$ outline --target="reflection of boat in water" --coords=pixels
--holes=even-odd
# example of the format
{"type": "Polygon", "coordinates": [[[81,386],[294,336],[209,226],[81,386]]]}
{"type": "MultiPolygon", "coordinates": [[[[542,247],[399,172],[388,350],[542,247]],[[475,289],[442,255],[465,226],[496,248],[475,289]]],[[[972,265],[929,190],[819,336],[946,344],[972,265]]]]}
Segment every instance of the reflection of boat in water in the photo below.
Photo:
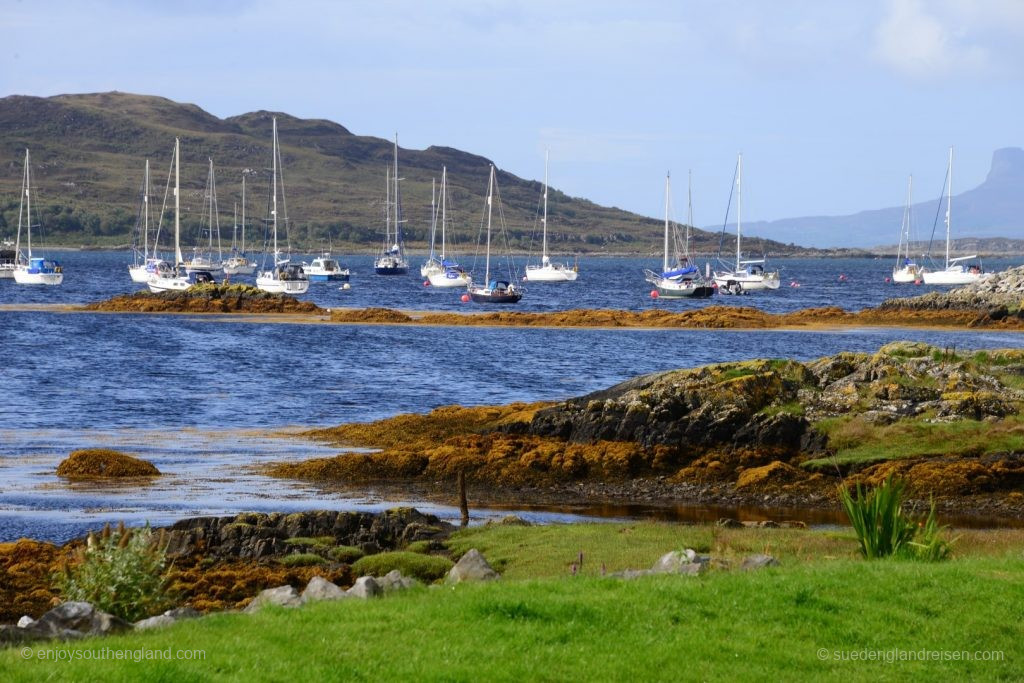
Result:
{"type": "Polygon", "coordinates": [[[925,284],[950,285],[970,284],[983,278],[984,274],[980,265],[968,265],[964,262],[977,258],[977,255],[950,258],[951,224],[951,195],[953,150],[952,146],[949,151],[949,159],[947,173],[947,206],[945,218],[946,230],[945,267],[941,270],[932,270],[924,269],[922,275],[925,284]]]}
{"type": "MultiPolygon", "coordinates": [[[[496,190],[495,168],[491,164],[487,198],[487,235],[484,285],[469,285],[468,292],[472,301],[480,303],[497,303],[501,304],[516,303],[520,301],[525,291],[515,284],[515,279],[511,262],[511,254],[507,258],[509,273],[509,280],[492,280],[490,266],[492,213],[496,190]]],[[[499,218],[501,217],[499,196],[499,218]]],[[[504,234],[504,223],[502,218],[502,226],[504,234]]]]}
{"type": "Polygon", "coordinates": [[[303,262],[302,266],[305,273],[310,282],[344,281],[348,281],[350,277],[350,273],[349,269],[344,267],[335,259],[331,257],[330,251],[325,251],[318,257],[312,260],[310,264],[303,262]]]}
{"type": "Polygon", "coordinates": [[[714,294],[714,288],[704,280],[698,268],[691,262],[688,251],[689,243],[689,230],[692,223],[692,201],[688,201],[688,221],[685,237],[680,245],[679,227],[672,223],[672,233],[675,256],[674,263],[670,264],[669,251],[671,191],[670,186],[670,178],[667,174],[665,189],[665,213],[663,259],[663,264],[661,274],[645,269],[646,280],[657,288],[652,296],[671,298],[708,298],[714,294]]]}
{"type": "Polygon", "coordinates": [[[732,294],[757,290],[777,290],[780,285],[779,275],[777,271],[765,271],[765,258],[743,260],[741,243],[742,235],[741,221],[742,155],[737,160],[736,181],[737,204],[736,241],[736,258],[734,268],[714,272],[714,281],[718,287],[721,294],[732,294]]]}

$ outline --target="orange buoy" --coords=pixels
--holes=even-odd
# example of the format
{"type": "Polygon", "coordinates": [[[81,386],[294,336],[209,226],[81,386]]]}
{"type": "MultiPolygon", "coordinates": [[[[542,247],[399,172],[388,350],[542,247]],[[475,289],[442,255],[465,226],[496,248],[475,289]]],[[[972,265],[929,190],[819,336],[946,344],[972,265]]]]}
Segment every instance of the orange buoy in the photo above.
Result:
{"type": "Polygon", "coordinates": [[[464,302],[469,302],[471,297],[467,294],[463,294],[461,297],[461,301],[464,302]]]}
{"type": "Polygon", "coordinates": [[[655,289],[650,292],[650,296],[652,299],[656,299],[660,296],[659,295],[658,291],[655,289]]]}

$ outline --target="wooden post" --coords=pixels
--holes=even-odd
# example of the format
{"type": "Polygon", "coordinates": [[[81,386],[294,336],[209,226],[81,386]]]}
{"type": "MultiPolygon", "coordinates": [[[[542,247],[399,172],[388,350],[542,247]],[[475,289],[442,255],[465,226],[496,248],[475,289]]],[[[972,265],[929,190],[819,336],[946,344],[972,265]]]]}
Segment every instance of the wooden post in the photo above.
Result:
{"type": "Polygon", "coordinates": [[[459,469],[457,477],[457,482],[461,520],[461,526],[464,527],[468,526],[469,520],[469,510],[466,492],[465,475],[465,470],[459,469]]]}

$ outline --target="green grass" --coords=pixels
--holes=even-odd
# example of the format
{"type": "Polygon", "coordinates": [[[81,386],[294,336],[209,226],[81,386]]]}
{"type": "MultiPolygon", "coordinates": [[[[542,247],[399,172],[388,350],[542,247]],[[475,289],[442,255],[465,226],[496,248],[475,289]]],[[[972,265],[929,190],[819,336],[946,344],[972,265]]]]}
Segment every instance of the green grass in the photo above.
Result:
{"type": "Polygon", "coordinates": [[[835,456],[806,461],[803,466],[813,468],[844,464],[866,463],[914,457],[947,455],[974,456],[999,452],[1018,452],[1024,449],[1024,420],[1019,416],[1008,416],[995,423],[965,419],[952,422],[929,423],[919,420],[905,419],[889,425],[873,425],[858,416],[823,419],[814,426],[829,435],[829,444],[836,449],[835,456]]]}
{"type": "Polygon", "coordinates": [[[430,582],[443,578],[453,565],[453,562],[446,557],[399,551],[400,552],[386,552],[363,557],[355,561],[352,565],[352,573],[357,576],[365,575],[382,576],[395,569],[399,570],[403,576],[415,578],[421,581],[430,582]]]}
{"type": "Polygon", "coordinates": [[[500,680],[751,680],[1018,679],[1024,648],[1018,634],[1024,602],[1024,558],[1013,556],[975,558],[938,564],[850,560],[794,565],[751,573],[713,573],[703,578],[666,576],[630,581],[589,577],[516,581],[412,591],[377,600],[318,603],[294,610],[268,608],[256,614],[222,614],[148,633],[34,647],[32,660],[23,660],[19,648],[0,653],[0,679],[7,681],[52,679],[121,681],[278,680],[500,680]],[[818,650],[890,651],[894,650],[1004,651],[1004,662],[943,662],[821,661],[818,650]],[[205,650],[205,661],[141,662],[110,661],[38,662],[38,649],[77,652],[166,650],[205,650]]]}
{"type": "Polygon", "coordinates": [[[365,554],[363,550],[354,546],[342,545],[331,548],[327,554],[333,560],[344,563],[352,563],[364,556],[365,554]]]}
{"type": "Polygon", "coordinates": [[[328,548],[336,545],[336,539],[331,536],[324,536],[320,537],[294,537],[286,539],[285,543],[290,546],[305,547],[328,548]]]}
{"type": "Polygon", "coordinates": [[[311,566],[325,563],[324,558],[312,553],[298,553],[281,557],[278,562],[287,567],[294,567],[311,566]]]}

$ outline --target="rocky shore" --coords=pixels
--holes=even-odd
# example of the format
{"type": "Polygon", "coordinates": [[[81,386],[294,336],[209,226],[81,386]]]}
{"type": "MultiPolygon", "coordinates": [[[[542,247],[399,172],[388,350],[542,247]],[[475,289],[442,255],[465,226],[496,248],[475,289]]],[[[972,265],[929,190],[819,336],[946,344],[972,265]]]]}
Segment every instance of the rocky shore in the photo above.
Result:
{"type": "Polygon", "coordinates": [[[86,305],[85,310],[107,312],[188,313],[279,313],[328,314],[325,310],[308,301],[302,301],[291,296],[265,292],[251,285],[239,284],[198,284],[183,292],[167,292],[159,294],[148,292],[138,292],[117,296],[107,300],[86,305]]]}
{"type": "Polygon", "coordinates": [[[1024,518],[1024,445],[1018,435],[1024,431],[1024,352],[1014,350],[983,352],[968,357],[920,343],[893,343],[873,354],[843,353],[804,364],[784,359],[719,364],[638,377],[605,390],[555,404],[525,404],[480,408],[445,407],[424,415],[408,415],[363,425],[348,425],[307,434],[336,444],[382,449],[372,453],[344,453],[335,457],[276,464],[267,471],[275,476],[348,485],[409,481],[448,491],[461,471],[472,489],[489,500],[510,496],[522,502],[547,502],[561,493],[574,502],[676,502],[775,505],[816,508],[834,506],[839,485],[874,484],[894,473],[907,480],[912,497],[923,506],[933,499],[946,512],[1024,518]]]}
{"type": "Polygon", "coordinates": [[[991,319],[997,321],[1008,316],[1019,317],[1024,299],[1024,265],[1003,271],[986,275],[977,282],[944,292],[933,292],[913,298],[895,298],[884,301],[878,309],[884,311],[985,311],[991,319]]]}

